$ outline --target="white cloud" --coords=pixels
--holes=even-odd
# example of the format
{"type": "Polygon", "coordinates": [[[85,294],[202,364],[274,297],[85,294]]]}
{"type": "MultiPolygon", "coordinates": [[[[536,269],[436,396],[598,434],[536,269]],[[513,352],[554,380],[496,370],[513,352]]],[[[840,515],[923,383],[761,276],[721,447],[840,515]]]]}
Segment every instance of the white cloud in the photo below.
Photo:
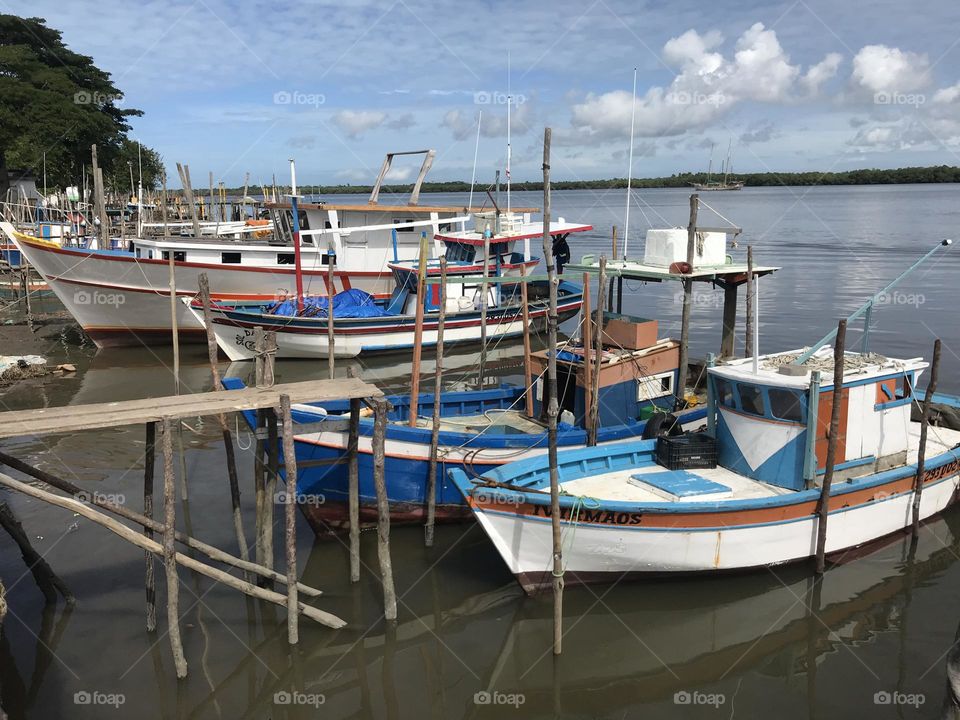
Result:
{"type": "MultiPolygon", "coordinates": [[[[664,58],[681,69],[668,87],[651,87],[636,100],[636,134],[642,137],[669,136],[703,128],[729,112],[736,104],[747,101],[782,103],[797,101],[802,95],[809,95],[836,72],[842,57],[831,53],[802,75],[800,66],[791,63],[774,32],[758,22],[746,30],[737,41],[732,58],[725,58],[722,53],[712,51],[723,41],[718,31],[703,34],[691,29],[664,45],[664,58]]],[[[623,89],[600,94],[589,94],[571,107],[573,131],[560,139],[565,142],[603,142],[628,137],[631,113],[631,94],[623,89]]]]}
{"type": "MultiPolygon", "coordinates": [[[[447,112],[441,121],[440,126],[451,130],[455,140],[464,140],[471,137],[475,137],[480,109],[471,114],[458,109],[454,109],[447,112]]],[[[502,111],[494,111],[492,106],[484,106],[480,120],[480,134],[486,138],[505,138],[507,134],[507,116],[505,107],[502,111]]],[[[529,130],[534,119],[532,104],[528,97],[525,102],[516,106],[511,110],[510,127],[511,134],[515,136],[525,135],[529,130]]]]}
{"type": "Polygon", "coordinates": [[[854,85],[873,93],[883,92],[904,93],[920,89],[929,84],[929,61],[926,55],[901,50],[883,45],[870,45],[862,47],[853,59],[853,68],[851,79],[854,85]]]}
{"type": "Polygon", "coordinates": [[[392,167],[386,174],[385,179],[391,182],[401,183],[405,182],[411,178],[414,170],[408,166],[399,166],[397,167],[392,167]]]}
{"type": "Polygon", "coordinates": [[[843,59],[842,55],[838,53],[829,53],[821,62],[811,66],[801,79],[802,84],[810,95],[816,95],[823,84],[835,76],[843,59]]]}
{"type": "Polygon", "coordinates": [[[937,90],[932,99],[934,103],[943,104],[947,104],[955,102],[960,98],[960,83],[955,84],[955,85],[937,90]]]}
{"type": "Polygon", "coordinates": [[[341,110],[333,115],[332,122],[336,125],[352,139],[358,139],[366,132],[381,126],[387,119],[386,112],[365,110],[358,111],[350,110],[341,110]]]}

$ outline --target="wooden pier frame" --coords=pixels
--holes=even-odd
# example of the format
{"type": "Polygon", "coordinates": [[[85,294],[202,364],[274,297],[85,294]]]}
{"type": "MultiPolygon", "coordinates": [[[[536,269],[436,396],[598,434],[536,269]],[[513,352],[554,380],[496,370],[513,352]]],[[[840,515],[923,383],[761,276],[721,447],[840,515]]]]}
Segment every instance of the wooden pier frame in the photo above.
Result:
{"type": "Polygon", "coordinates": [[[842,403],[844,370],[845,336],[847,321],[844,319],[839,321],[834,348],[834,364],[832,406],[824,475],[817,507],[818,517],[815,562],[816,574],[823,574],[825,567],[825,551],[830,497],[835,464],[842,403]]]}
{"type": "Polygon", "coordinates": [[[923,487],[923,476],[925,472],[926,448],[932,403],[938,382],[939,368],[941,353],[941,341],[938,337],[935,341],[928,384],[921,410],[921,425],[917,464],[917,470],[914,482],[914,495],[912,505],[912,535],[915,539],[919,535],[920,512],[920,506],[923,487]]]}
{"type": "MultiPolygon", "coordinates": [[[[397,608],[389,546],[389,513],[383,469],[387,404],[378,388],[351,377],[347,379],[310,381],[228,391],[217,390],[189,395],[0,413],[0,438],[67,433],[141,423],[146,426],[143,514],[87,493],[77,486],[0,451],[0,463],[67,493],[66,497],[0,473],[0,485],[73,512],[101,526],[149,553],[145,575],[148,632],[156,631],[156,585],[153,556],[163,557],[166,592],[167,630],[178,678],[186,677],[188,668],[180,633],[178,568],[186,568],[261,600],[286,607],[289,644],[297,644],[300,614],[335,629],[346,625],[340,618],[300,601],[300,597],[317,598],[320,591],[297,581],[296,540],[297,467],[291,406],[298,402],[350,399],[353,420],[352,477],[356,477],[356,437],[358,433],[360,401],[367,401],[375,409],[374,455],[380,458],[375,476],[380,522],[378,549],[383,580],[386,618],[396,620],[397,608]],[[245,410],[269,411],[274,452],[270,467],[276,480],[277,415],[282,416],[284,464],[288,477],[285,517],[286,568],[282,574],[272,570],[272,556],[263,564],[227,553],[176,530],[176,496],[173,441],[174,429],[183,418],[214,415],[245,410]],[[253,584],[176,550],[176,542],[203,553],[211,560],[286,586],[283,594],[253,584]],[[163,518],[153,518],[154,475],[158,424],[163,463],[163,518]],[[142,532],[107,516],[101,509],[142,527],[142,532]]],[[[358,531],[358,523],[351,522],[351,535],[358,531]]],[[[262,498],[272,506],[273,495],[262,498]]],[[[231,500],[240,498],[231,488],[231,500]]],[[[211,366],[216,379],[216,363],[211,366]]]]}

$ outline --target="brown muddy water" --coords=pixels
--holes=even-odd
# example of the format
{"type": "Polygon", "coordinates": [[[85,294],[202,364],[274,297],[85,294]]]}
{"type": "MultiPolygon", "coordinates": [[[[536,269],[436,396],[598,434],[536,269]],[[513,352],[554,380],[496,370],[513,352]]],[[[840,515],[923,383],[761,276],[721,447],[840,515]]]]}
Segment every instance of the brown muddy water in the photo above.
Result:
{"type": "MultiPolygon", "coordinates": [[[[657,580],[566,590],[564,655],[552,657],[551,598],[525,598],[479,527],[471,524],[439,527],[435,548],[426,550],[418,527],[393,528],[392,545],[400,618],[395,627],[384,623],[374,534],[363,533],[361,583],[350,585],[347,550],[340,541],[315,541],[304,522],[298,525],[298,549],[303,580],[325,592],[314,604],[347,620],[348,627],[337,632],[302,621],[299,647],[287,647],[284,612],[181,570],[181,624],[190,677],[176,681],[161,600],[158,634],[146,633],[142,552],[68,512],[1,490],[39,550],[77,596],[76,608],[46,607],[11,540],[0,533],[0,571],[10,608],[0,634],[0,704],[11,720],[61,718],[511,718],[941,717],[948,654],[960,629],[960,512],[953,510],[925,525],[915,546],[899,535],[828,571],[816,593],[806,567],[775,568],[732,576],[657,580]]],[[[815,341],[870,294],[957,226],[957,186],[873,188],[757,189],[703,199],[746,228],[737,253],[753,243],[760,261],[785,267],[761,287],[761,349],[787,349],[815,341]]],[[[50,360],[77,364],[77,374],[25,381],[0,392],[4,409],[88,403],[172,394],[170,350],[131,349],[102,352],[53,339],[48,344],[50,360]]],[[[909,356],[928,355],[935,334],[944,338],[942,389],[956,393],[960,334],[954,299],[960,256],[950,254],[920,271],[876,316],[874,350],[909,356]]],[[[2,450],[140,510],[144,443],[142,426],[3,442],[2,450]]],[[[184,435],[189,500],[177,509],[181,528],[230,551],[235,548],[220,433],[211,419],[192,420],[184,435]]],[[[620,223],[622,193],[555,192],[553,205],[568,218],[591,221],[597,229],[574,249],[574,255],[607,250],[611,223],[620,223]]],[[[662,335],[679,332],[675,287],[629,285],[624,310],[662,319],[662,335]]],[[[409,358],[397,356],[356,363],[363,377],[400,393],[409,387],[409,358]]],[[[685,224],[686,192],[645,192],[642,207],[654,223],[685,224]]],[[[704,296],[694,311],[694,351],[704,353],[719,344],[719,304],[704,296]]],[[[238,454],[248,539],[253,529],[251,437],[241,425],[238,454]]],[[[467,387],[476,382],[476,351],[461,351],[446,364],[446,387],[467,387]]],[[[184,353],[182,380],[187,392],[210,387],[204,351],[190,347],[184,353]]],[[[519,348],[505,344],[492,353],[492,380],[518,378],[519,348]]],[[[326,363],[280,362],[280,382],[324,376],[326,363]]],[[[232,363],[225,371],[248,379],[252,368],[232,363]]]]}

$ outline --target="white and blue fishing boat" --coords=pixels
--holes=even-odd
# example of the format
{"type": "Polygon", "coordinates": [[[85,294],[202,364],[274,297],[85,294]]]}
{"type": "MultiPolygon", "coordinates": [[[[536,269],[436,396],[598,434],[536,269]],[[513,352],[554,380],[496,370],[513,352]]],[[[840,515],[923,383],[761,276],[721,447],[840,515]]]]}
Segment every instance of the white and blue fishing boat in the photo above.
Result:
{"type": "MultiPolygon", "coordinates": [[[[930,519],[954,502],[960,482],[960,398],[938,394],[932,399],[946,409],[938,417],[953,417],[952,426],[930,426],[924,447],[925,465],[918,479],[921,438],[918,380],[929,364],[919,358],[890,358],[868,351],[866,330],[861,351],[843,353],[842,386],[834,380],[833,332],[811,348],[726,362],[708,369],[707,432],[559,453],[560,522],[565,537],[563,557],[567,582],[581,583],[616,580],[631,574],[743,570],[803,560],[815,554],[820,523],[818,510],[826,468],[833,403],[839,402],[839,421],[826,518],[825,552],[828,556],[852,549],[912,526],[916,499],[918,520],[930,519]]],[[[456,468],[450,475],[507,564],[529,593],[552,580],[550,466],[545,456],[514,463],[473,478],[456,468]]],[[[876,300],[920,264],[921,260],[850,317],[868,316],[876,300]]]]}
{"type": "MultiPolygon", "coordinates": [[[[463,520],[471,517],[465,501],[445,472],[454,468],[473,478],[510,462],[542,456],[547,451],[547,427],[541,418],[543,385],[537,380],[547,352],[532,352],[534,378],[528,389],[534,394],[533,415],[526,415],[525,385],[502,385],[495,389],[442,392],[436,494],[437,521],[463,520]]],[[[673,416],[679,357],[678,343],[668,339],[656,340],[655,329],[651,346],[639,350],[605,351],[601,364],[597,442],[601,446],[663,432],[680,432],[680,426],[695,427],[705,419],[705,397],[673,416]]],[[[321,428],[295,435],[295,448],[300,469],[297,486],[302,510],[318,534],[342,529],[347,518],[348,470],[346,464],[321,464],[345,456],[350,438],[342,423],[332,423],[329,432],[322,429],[325,420],[341,420],[349,411],[349,403],[325,403],[322,408],[308,404],[293,406],[293,421],[301,425],[321,423],[321,428]]],[[[425,518],[431,443],[433,394],[419,394],[417,422],[410,426],[411,397],[407,395],[387,397],[391,406],[385,440],[385,478],[392,522],[417,522],[425,518]]],[[[558,353],[557,365],[563,377],[558,392],[565,422],[560,422],[557,435],[560,448],[586,448],[588,420],[583,350],[571,344],[558,353]]],[[[360,418],[358,459],[361,518],[375,520],[377,509],[373,479],[372,418],[360,418]]],[[[228,390],[244,387],[242,381],[231,377],[222,381],[228,390]]],[[[253,412],[245,415],[252,428],[256,422],[253,412]]],[[[657,325],[652,321],[642,321],[645,328],[657,325]]]]}

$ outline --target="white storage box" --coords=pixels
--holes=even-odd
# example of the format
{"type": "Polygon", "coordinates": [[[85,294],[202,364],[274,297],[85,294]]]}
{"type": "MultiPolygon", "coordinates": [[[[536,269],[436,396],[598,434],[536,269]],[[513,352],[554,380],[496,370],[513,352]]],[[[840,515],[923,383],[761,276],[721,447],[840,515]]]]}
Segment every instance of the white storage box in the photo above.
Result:
{"type": "MultiPolygon", "coordinates": [[[[667,267],[676,262],[687,262],[687,240],[688,234],[686,228],[673,228],[671,229],[649,229],[646,234],[644,257],[643,264],[660,267],[667,267]]],[[[714,232],[700,232],[696,241],[694,266],[718,266],[726,263],[726,233],[714,232]]]]}

